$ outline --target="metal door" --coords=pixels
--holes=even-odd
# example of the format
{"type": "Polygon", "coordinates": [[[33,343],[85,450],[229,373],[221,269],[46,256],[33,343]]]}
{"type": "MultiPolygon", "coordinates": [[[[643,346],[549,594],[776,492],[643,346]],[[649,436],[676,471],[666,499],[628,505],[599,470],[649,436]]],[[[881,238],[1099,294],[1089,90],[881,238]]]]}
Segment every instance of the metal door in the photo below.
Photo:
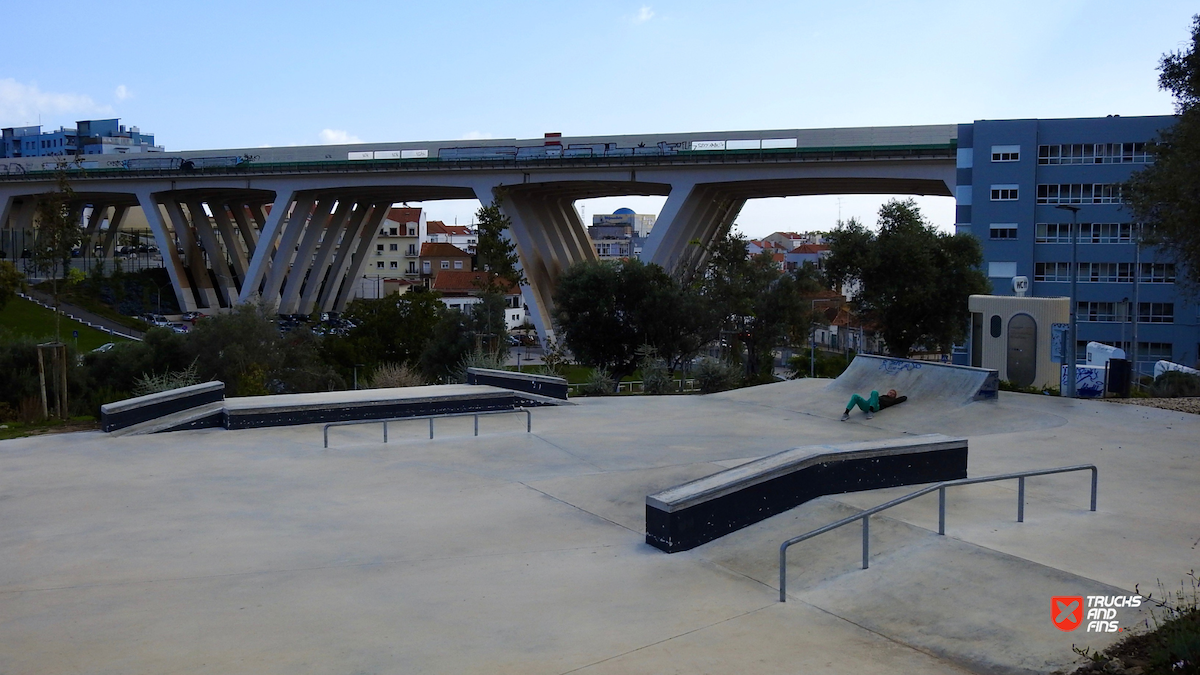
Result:
{"type": "Polygon", "coordinates": [[[1022,313],[1014,315],[1009,321],[1007,339],[1008,343],[1006,368],[1008,380],[1018,386],[1025,387],[1033,385],[1036,375],[1037,326],[1032,316],[1022,313]]]}

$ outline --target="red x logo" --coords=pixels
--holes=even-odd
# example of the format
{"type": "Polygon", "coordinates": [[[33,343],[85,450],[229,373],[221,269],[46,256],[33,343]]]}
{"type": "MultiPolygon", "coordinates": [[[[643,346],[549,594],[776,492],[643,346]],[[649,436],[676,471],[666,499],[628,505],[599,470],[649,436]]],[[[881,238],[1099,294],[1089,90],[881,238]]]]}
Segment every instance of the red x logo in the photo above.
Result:
{"type": "Polygon", "coordinates": [[[1052,600],[1051,617],[1055,627],[1063,631],[1073,631],[1080,625],[1083,619],[1083,596],[1054,596],[1052,600]]]}

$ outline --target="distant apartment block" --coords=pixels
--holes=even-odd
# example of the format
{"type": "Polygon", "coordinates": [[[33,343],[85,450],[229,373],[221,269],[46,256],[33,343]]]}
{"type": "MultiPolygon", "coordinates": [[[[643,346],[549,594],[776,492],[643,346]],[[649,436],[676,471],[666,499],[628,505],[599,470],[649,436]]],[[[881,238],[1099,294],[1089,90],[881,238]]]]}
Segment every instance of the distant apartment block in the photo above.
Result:
{"type": "Polygon", "coordinates": [[[636,214],[632,209],[622,208],[611,214],[594,214],[592,220],[592,225],[587,229],[598,257],[602,259],[617,259],[633,257],[640,257],[644,240],[648,237],[658,216],[651,214],[636,214]]]}
{"type": "Polygon", "coordinates": [[[165,151],[162,146],[155,146],[154,135],[141,133],[138,127],[121,125],[119,119],[77,121],[75,129],[61,127],[55,131],[43,131],[40,125],[0,129],[0,158],[110,154],[128,154],[165,151]]]}

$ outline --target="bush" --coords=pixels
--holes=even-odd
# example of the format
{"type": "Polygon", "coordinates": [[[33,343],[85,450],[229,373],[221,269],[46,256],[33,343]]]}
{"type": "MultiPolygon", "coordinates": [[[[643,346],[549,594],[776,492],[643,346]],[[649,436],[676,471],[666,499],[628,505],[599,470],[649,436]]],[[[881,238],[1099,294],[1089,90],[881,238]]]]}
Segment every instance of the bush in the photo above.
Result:
{"type": "Polygon", "coordinates": [[[1156,378],[1149,389],[1150,396],[1170,398],[1179,397],[1193,397],[1200,396],[1200,376],[1177,371],[1166,371],[1156,378]]]}
{"type": "Polygon", "coordinates": [[[674,389],[672,379],[665,361],[657,357],[656,350],[646,344],[639,350],[640,362],[639,366],[643,383],[643,393],[655,395],[667,394],[674,389]]]}
{"type": "MultiPolygon", "coordinates": [[[[817,350],[815,357],[815,377],[832,379],[840,376],[854,356],[852,351],[848,357],[839,353],[831,353],[817,350]]],[[[809,349],[805,348],[788,360],[789,379],[808,378],[813,365],[809,349]]]]}
{"type": "Polygon", "coordinates": [[[506,356],[500,353],[496,353],[474,350],[463,357],[455,371],[453,381],[459,383],[467,383],[467,368],[473,368],[503,370],[505,366],[506,356]]]}
{"type": "Polygon", "coordinates": [[[720,361],[710,357],[705,357],[697,365],[693,374],[702,393],[707,394],[736,388],[741,381],[741,369],[737,366],[720,361]]]}
{"type": "Polygon", "coordinates": [[[189,367],[181,371],[165,371],[161,375],[153,373],[144,374],[137,379],[132,392],[134,396],[140,396],[167,391],[197,384],[200,380],[197,373],[195,360],[189,367]]]}
{"type": "Polygon", "coordinates": [[[385,363],[376,370],[369,381],[368,388],[395,388],[421,386],[426,384],[422,375],[415,369],[403,363],[385,363]]]}
{"type": "Polygon", "coordinates": [[[605,368],[598,367],[591,372],[586,382],[580,386],[580,394],[587,396],[605,396],[614,394],[616,385],[615,381],[605,368]]]}

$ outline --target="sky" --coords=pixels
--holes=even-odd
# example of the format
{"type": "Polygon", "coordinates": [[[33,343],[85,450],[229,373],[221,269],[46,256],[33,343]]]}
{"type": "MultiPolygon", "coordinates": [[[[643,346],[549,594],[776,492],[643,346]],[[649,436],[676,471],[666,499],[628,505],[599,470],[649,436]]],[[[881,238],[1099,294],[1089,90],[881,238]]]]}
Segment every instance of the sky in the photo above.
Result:
{"type": "MultiPolygon", "coordinates": [[[[82,119],[117,117],[154,135],[169,150],[486,138],[540,138],[546,132],[587,135],[963,123],[983,119],[1158,115],[1173,112],[1172,99],[1157,88],[1157,66],[1163,54],[1185,48],[1196,5],[1172,0],[1012,0],[1002,3],[919,1],[782,1],[518,2],[212,1],[202,2],[13,2],[6,10],[5,46],[0,57],[0,127],[37,124],[56,129],[82,119]]],[[[741,212],[738,229],[754,238],[776,231],[830,230],[841,217],[874,224],[878,208],[890,195],[754,199],[741,212]]],[[[663,198],[630,197],[587,200],[576,205],[588,217],[627,206],[641,213],[658,213],[663,198]]],[[[429,219],[468,223],[479,204],[463,201],[424,203],[429,219]]],[[[938,228],[953,230],[952,198],[917,198],[924,213],[938,228]]]]}

